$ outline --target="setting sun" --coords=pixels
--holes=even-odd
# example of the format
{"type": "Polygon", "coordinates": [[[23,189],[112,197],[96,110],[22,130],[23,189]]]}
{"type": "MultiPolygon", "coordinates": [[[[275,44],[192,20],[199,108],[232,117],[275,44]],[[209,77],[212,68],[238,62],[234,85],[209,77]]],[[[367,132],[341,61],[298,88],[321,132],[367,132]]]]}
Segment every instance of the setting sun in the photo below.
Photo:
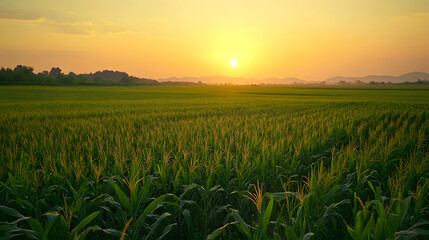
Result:
{"type": "Polygon", "coordinates": [[[132,0],[126,3],[110,0],[102,2],[78,0],[54,2],[47,0],[34,1],[23,0],[19,1],[0,1],[0,27],[2,34],[0,41],[0,66],[12,68],[20,64],[31,65],[36,72],[48,70],[53,66],[61,68],[63,72],[88,73],[105,69],[122,71],[137,77],[156,79],[163,79],[181,76],[223,76],[259,79],[292,77],[310,81],[322,81],[335,76],[363,76],[376,74],[397,75],[416,71],[429,72],[429,33],[426,29],[429,23],[429,5],[426,0],[398,1],[381,0],[343,1],[338,0],[318,1],[293,1],[275,0],[267,2],[238,0],[234,1],[144,1],[132,0]]]}
{"type": "Polygon", "coordinates": [[[80,0],[66,1],[44,0],[0,0],[0,233],[7,239],[20,236],[38,239],[85,238],[96,240],[115,238],[140,239],[252,239],[258,236],[262,239],[388,239],[395,238],[429,239],[429,193],[429,0],[325,0],[272,0],[268,1],[248,0],[128,0],[80,0]]]}
{"type": "Polygon", "coordinates": [[[239,62],[235,59],[232,59],[229,63],[230,66],[234,68],[238,66],[239,62]]]}

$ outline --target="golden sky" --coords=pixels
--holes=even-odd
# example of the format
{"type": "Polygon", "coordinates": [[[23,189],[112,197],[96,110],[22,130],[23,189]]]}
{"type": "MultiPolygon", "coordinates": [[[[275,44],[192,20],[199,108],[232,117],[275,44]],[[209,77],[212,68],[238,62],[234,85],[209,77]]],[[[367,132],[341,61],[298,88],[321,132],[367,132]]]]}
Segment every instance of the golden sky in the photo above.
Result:
{"type": "Polygon", "coordinates": [[[374,74],[398,75],[414,71],[429,72],[429,0],[423,0],[218,0],[214,1],[204,0],[82,0],[65,1],[51,0],[0,0],[0,66],[11,67],[21,64],[33,66],[36,71],[48,70],[53,66],[58,66],[65,72],[87,73],[105,69],[124,71],[136,76],[151,78],[215,75],[236,76],[254,78],[283,77],[294,77],[310,80],[322,80],[336,75],[359,76],[374,74]],[[239,66],[235,68],[229,67],[229,62],[233,57],[239,61],[239,66]]]}

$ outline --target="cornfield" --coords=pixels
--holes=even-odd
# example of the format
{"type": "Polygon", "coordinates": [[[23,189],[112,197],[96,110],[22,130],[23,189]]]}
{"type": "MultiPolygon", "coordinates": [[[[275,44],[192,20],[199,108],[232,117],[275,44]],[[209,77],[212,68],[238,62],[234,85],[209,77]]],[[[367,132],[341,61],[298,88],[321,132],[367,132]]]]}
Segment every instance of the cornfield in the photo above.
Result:
{"type": "Polygon", "coordinates": [[[374,87],[269,87],[203,86],[99,87],[0,87],[0,239],[294,239],[429,239],[429,87],[382,86],[374,87]]]}

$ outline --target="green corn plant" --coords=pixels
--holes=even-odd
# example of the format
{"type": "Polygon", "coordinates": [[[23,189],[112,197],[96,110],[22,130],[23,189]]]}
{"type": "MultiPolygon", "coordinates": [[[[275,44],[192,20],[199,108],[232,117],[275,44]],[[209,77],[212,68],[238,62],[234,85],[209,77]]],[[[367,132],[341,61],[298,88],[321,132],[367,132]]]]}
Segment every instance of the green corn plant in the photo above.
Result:
{"type": "Polygon", "coordinates": [[[218,185],[215,186],[210,189],[206,189],[200,185],[194,184],[185,186],[183,193],[178,197],[181,199],[180,208],[185,221],[188,221],[188,227],[194,228],[201,225],[201,235],[205,236],[213,230],[213,226],[218,226],[219,224],[229,212],[230,204],[222,205],[225,190],[218,185]],[[190,218],[192,214],[194,217],[190,218]],[[184,208],[186,204],[188,206],[184,208]],[[192,220],[192,225],[190,226],[191,222],[192,220]]]}
{"type": "Polygon", "coordinates": [[[306,195],[304,193],[303,188],[299,189],[298,188],[298,192],[288,192],[268,193],[266,194],[279,202],[285,201],[285,205],[287,220],[281,219],[277,219],[276,223],[283,228],[285,232],[284,234],[288,239],[301,240],[307,240],[314,236],[314,233],[308,230],[307,218],[306,218],[302,208],[303,205],[311,195],[310,194],[306,195]]]}
{"type": "Polygon", "coordinates": [[[62,233],[66,233],[66,239],[85,239],[89,232],[99,230],[101,229],[97,226],[85,227],[101,213],[98,211],[90,214],[79,222],[75,227],[71,228],[64,216],[56,212],[52,212],[44,214],[48,219],[44,227],[42,225],[38,220],[30,217],[25,217],[16,210],[5,206],[0,206],[1,211],[13,217],[18,218],[14,221],[1,226],[6,235],[6,237],[11,239],[20,236],[25,236],[32,239],[49,239],[53,237],[62,235],[62,233]],[[24,229],[19,227],[18,224],[22,221],[27,221],[31,228],[32,229],[24,229]]]}
{"type": "Polygon", "coordinates": [[[272,213],[273,207],[273,199],[271,199],[268,204],[266,208],[264,208],[262,213],[257,224],[255,222],[255,226],[251,226],[244,221],[240,215],[238,210],[232,209],[230,210],[232,211],[230,215],[234,218],[235,221],[228,223],[221,227],[215,230],[205,239],[209,240],[214,239],[220,235],[225,229],[228,225],[233,225],[248,239],[254,240],[259,239],[271,239],[267,234],[267,229],[270,222],[270,218],[272,213]]]}
{"type": "MultiPolygon", "coordinates": [[[[114,188],[117,195],[122,205],[128,212],[127,216],[131,216],[136,221],[132,221],[127,225],[130,225],[127,230],[131,232],[132,239],[141,239],[139,238],[148,239],[159,232],[159,228],[163,226],[161,224],[163,220],[171,216],[171,214],[167,212],[157,216],[154,212],[165,204],[164,200],[168,197],[171,197],[176,200],[180,200],[178,197],[172,194],[164,194],[153,200],[145,207],[141,213],[139,209],[146,197],[147,191],[143,190],[133,189],[133,193],[131,193],[131,197],[128,197],[121,189],[118,185],[114,184],[114,188]],[[155,218],[157,220],[150,225],[149,226],[146,222],[151,218],[155,218]]],[[[172,223],[165,227],[162,233],[158,238],[161,238],[168,234],[176,223],[172,223]]]]}
{"type": "Polygon", "coordinates": [[[415,237],[429,235],[429,231],[419,227],[429,226],[429,221],[424,220],[420,220],[416,223],[407,229],[401,230],[409,223],[410,219],[407,218],[408,211],[411,201],[411,197],[407,198],[403,200],[397,199],[392,200],[391,207],[386,209],[385,205],[379,200],[375,200],[368,202],[364,205],[360,199],[355,194],[355,199],[358,199],[363,210],[357,212],[355,219],[355,224],[354,228],[347,226],[347,229],[353,240],[370,239],[402,239],[413,238],[415,237]]]}
{"type": "Polygon", "coordinates": [[[428,212],[428,149],[429,115],[427,87],[379,86],[297,87],[195,86],[74,87],[0,86],[0,204],[16,211],[0,210],[0,236],[14,239],[45,238],[138,239],[174,238],[181,239],[202,239],[210,235],[230,239],[258,238],[263,230],[262,221],[270,200],[274,199],[273,208],[265,235],[271,239],[329,239],[366,238],[426,239],[428,212]],[[251,183],[263,178],[265,194],[261,205],[254,206],[253,195],[242,191],[246,189],[257,195],[251,183]],[[177,195],[180,200],[170,196],[157,203],[154,210],[142,215],[152,202],[167,194],[177,195]],[[83,227],[71,234],[82,221],[96,212],[100,213],[83,227]],[[284,179],[296,179],[284,188],[284,179]],[[242,197],[243,192],[252,199],[242,197]]]}
{"type": "Polygon", "coordinates": [[[372,201],[368,202],[364,205],[361,199],[354,192],[354,203],[353,214],[355,217],[354,222],[354,227],[346,226],[349,234],[353,240],[367,240],[372,239],[374,226],[374,215],[369,212],[370,207],[373,202],[372,201]],[[357,211],[361,205],[362,210],[357,211]]]}
{"type": "Polygon", "coordinates": [[[265,208],[262,208],[263,199],[262,188],[262,184],[260,187],[259,182],[254,186],[255,190],[255,193],[248,192],[250,196],[245,195],[245,197],[250,199],[253,202],[257,209],[258,215],[258,220],[253,227],[244,221],[240,215],[238,210],[232,209],[229,216],[234,218],[235,221],[228,223],[221,227],[215,230],[209,235],[207,236],[207,240],[215,239],[217,237],[223,232],[226,227],[230,225],[234,225],[247,239],[259,240],[266,239],[271,239],[267,233],[268,226],[270,223],[270,218],[272,214],[274,201],[272,197],[269,202],[265,208]]]}
{"type": "Polygon", "coordinates": [[[367,240],[372,239],[373,230],[374,224],[374,218],[373,214],[369,219],[365,219],[364,216],[364,211],[360,211],[356,214],[355,219],[355,224],[354,228],[348,226],[347,229],[350,235],[353,240],[367,240]]]}

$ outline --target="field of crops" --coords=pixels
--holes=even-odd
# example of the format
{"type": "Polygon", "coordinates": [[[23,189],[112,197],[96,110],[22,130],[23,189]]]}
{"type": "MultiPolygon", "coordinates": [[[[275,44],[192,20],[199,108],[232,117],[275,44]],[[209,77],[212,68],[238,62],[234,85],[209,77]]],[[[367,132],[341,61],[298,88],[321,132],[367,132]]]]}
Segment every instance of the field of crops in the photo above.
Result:
{"type": "Polygon", "coordinates": [[[380,86],[376,87],[269,87],[201,86],[101,87],[24,87],[10,86],[0,88],[0,239],[157,239],[411,239],[429,239],[429,87],[380,86]]]}

